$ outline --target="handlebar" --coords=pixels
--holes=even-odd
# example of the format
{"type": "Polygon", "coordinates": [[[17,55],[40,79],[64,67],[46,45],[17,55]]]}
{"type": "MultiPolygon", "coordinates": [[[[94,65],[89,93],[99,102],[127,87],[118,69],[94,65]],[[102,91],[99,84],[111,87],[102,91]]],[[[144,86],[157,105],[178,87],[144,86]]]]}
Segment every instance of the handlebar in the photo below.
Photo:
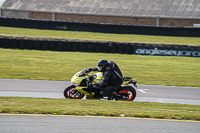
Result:
{"type": "Polygon", "coordinates": [[[89,76],[88,73],[87,69],[86,68],[84,69],[81,71],[80,71],[79,75],[80,77],[85,76],[89,76]]]}
{"type": "Polygon", "coordinates": [[[81,73],[86,73],[87,69],[86,68],[82,70],[81,73]]]}

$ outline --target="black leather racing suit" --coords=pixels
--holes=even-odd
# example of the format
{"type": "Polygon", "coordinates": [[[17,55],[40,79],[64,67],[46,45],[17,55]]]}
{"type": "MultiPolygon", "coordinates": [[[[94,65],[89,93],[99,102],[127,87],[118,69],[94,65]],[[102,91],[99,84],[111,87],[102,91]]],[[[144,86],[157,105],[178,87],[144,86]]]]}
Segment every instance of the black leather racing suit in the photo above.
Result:
{"type": "MultiPolygon", "coordinates": [[[[104,88],[100,91],[100,95],[103,96],[108,96],[108,98],[111,94],[113,90],[114,89],[120,87],[120,86],[123,82],[123,80],[112,70],[108,68],[104,70],[103,73],[103,77],[101,81],[94,83],[94,85],[104,88]]],[[[98,71],[98,69],[97,68],[93,68],[92,67],[93,71],[98,71]]]]}

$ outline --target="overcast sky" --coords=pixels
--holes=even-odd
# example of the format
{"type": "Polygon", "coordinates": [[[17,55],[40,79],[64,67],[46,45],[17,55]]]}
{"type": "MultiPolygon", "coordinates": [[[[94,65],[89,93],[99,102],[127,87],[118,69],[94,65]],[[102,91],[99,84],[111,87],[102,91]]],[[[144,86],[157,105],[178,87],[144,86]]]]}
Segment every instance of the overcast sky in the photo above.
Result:
{"type": "Polygon", "coordinates": [[[2,5],[5,0],[0,0],[0,7],[2,5]]]}

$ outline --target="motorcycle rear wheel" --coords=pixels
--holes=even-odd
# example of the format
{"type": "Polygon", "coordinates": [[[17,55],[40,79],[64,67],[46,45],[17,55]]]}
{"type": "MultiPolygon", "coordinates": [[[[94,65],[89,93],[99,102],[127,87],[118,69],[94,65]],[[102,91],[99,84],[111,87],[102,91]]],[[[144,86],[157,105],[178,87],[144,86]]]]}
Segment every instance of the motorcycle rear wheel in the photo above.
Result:
{"type": "Polygon", "coordinates": [[[124,98],[123,101],[133,101],[134,100],[136,96],[136,92],[135,88],[134,88],[130,86],[126,87],[124,87],[120,88],[119,93],[127,93],[128,95],[128,97],[124,98]]]}
{"type": "Polygon", "coordinates": [[[65,98],[74,99],[82,99],[84,96],[85,95],[75,89],[76,86],[75,85],[71,85],[67,87],[64,91],[64,93],[63,93],[65,98]]]}

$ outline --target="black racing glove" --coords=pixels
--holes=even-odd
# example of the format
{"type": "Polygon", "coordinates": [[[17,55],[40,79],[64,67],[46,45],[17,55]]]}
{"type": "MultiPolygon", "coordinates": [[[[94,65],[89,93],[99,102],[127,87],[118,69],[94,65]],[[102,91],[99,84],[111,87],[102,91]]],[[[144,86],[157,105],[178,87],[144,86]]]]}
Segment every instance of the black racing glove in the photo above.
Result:
{"type": "Polygon", "coordinates": [[[86,73],[90,73],[89,72],[93,71],[93,70],[90,66],[86,71],[86,73]]]}
{"type": "Polygon", "coordinates": [[[93,83],[89,83],[88,86],[89,88],[94,86],[94,84],[93,83]]]}

